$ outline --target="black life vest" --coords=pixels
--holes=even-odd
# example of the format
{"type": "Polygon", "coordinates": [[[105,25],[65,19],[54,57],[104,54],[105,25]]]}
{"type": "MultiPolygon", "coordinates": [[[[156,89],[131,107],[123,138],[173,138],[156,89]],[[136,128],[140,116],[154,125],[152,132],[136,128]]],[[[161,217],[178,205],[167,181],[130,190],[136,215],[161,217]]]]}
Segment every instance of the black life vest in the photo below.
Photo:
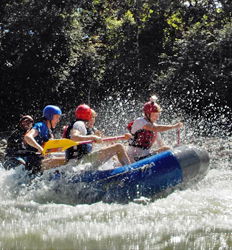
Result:
{"type": "Polygon", "coordinates": [[[19,127],[19,128],[14,131],[8,139],[7,142],[6,155],[8,156],[12,156],[16,155],[18,151],[26,150],[26,143],[24,141],[24,136],[26,133],[26,131],[19,127]]]}
{"type": "MultiPolygon", "coordinates": [[[[79,159],[80,159],[86,154],[90,153],[92,149],[92,146],[91,148],[87,145],[89,144],[82,144],[84,145],[80,145],[73,147],[68,148],[65,152],[66,159],[69,160],[74,158],[79,159]]],[[[68,125],[66,125],[63,132],[63,136],[61,137],[70,139],[71,135],[71,128],[72,130],[74,123],[77,121],[73,121],[68,125]]]]}
{"type": "Polygon", "coordinates": [[[137,131],[133,134],[131,132],[131,131],[134,121],[133,121],[128,124],[127,128],[132,135],[133,135],[133,139],[132,137],[129,141],[129,146],[138,147],[143,149],[147,149],[151,148],[155,141],[158,133],[150,131],[143,129],[141,129],[137,131]]]}

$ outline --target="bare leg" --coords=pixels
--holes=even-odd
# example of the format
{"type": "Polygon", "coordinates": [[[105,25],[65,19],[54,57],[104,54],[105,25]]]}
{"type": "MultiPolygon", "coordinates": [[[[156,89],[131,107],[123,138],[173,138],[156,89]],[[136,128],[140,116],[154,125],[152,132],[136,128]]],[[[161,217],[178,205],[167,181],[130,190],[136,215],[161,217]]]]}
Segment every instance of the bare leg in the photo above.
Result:
{"type": "Polygon", "coordinates": [[[129,158],[131,162],[131,163],[135,163],[137,161],[135,161],[133,156],[131,154],[127,153],[129,158]]]}
{"type": "Polygon", "coordinates": [[[60,166],[63,165],[67,164],[66,158],[64,157],[56,157],[52,158],[44,159],[42,162],[41,168],[42,172],[45,170],[52,168],[55,168],[60,166]]]}
{"type": "Polygon", "coordinates": [[[98,151],[98,164],[100,165],[107,161],[111,158],[116,154],[118,158],[118,159],[122,166],[125,165],[127,165],[131,163],[129,158],[125,150],[123,145],[121,144],[114,144],[98,151]]]}

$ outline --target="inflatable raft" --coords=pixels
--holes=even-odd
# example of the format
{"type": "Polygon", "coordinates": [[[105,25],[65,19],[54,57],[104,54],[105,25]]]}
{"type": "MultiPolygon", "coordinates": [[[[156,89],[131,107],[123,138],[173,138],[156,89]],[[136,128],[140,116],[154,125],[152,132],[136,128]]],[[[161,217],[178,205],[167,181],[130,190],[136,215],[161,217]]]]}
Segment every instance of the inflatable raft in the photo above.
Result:
{"type": "MultiPolygon", "coordinates": [[[[66,185],[69,185],[72,192],[78,192],[77,199],[79,203],[91,203],[100,201],[109,202],[126,202],[131,201],[137,198],[144,197],[152,198],[163,191],[174,187],[181,183],[185,183],[191,180],[198,180],[206,175],[209,169],[209,156],[206,150],[193,146],[182,146],[150,157],[129,165],[110,170],[90,172],[85,172],[80,174],[76,174],[68,178],[66,185]]],[[[55,181],[66,178],[65,173],[56,175],[49,181],[55,181]]]]}

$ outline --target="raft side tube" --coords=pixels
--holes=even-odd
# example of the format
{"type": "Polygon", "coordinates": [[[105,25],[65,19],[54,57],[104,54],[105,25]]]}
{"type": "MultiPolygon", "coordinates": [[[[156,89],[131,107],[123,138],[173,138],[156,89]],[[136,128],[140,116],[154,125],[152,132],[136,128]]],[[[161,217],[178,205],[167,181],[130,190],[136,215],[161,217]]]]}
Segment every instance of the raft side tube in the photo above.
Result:
{"type": "MultiPolygon", "coordinates": [[[[66,181],[73,191],[77,188],[77,196],[78,203],[87,203],[89,204],[100,201],[109,202],[129,202],[142,196],[150,198],[155,197],[162,192],[171,189],[184,182],[190,181],[196,177],[204,177],[209,168],[209,158],[208,154],[205,150],[192,146],[184,146],[175,148],[147,158],[132,164],[114,169],[93,171],[76,174],[66,181]]],[[[66,178],[65,174],[61,177],[60,175],[59,178],[66,178]]]]}
{"type": "Polygon", "coordinates": [[[170,150],[173,154],[178,160],[182,170],[183,177],[183,181],[187,181],[199,176],[205,176],[207,173],[209,169],[209,157],[208,153],[205,149],[199,148],[195,146],[185,145],[187,146],[183,146],[170,150]]]}

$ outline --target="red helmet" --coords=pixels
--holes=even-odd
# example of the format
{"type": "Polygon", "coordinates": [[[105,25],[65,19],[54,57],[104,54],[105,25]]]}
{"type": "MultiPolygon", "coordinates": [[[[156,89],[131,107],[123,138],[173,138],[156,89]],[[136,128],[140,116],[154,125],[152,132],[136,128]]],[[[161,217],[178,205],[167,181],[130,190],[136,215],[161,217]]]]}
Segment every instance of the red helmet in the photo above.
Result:
{"type": "Polygon", "coordinates": [[[158,113],[162,112],[161,111],[161,110],[160,106],[156,103],[154,102],[158,99],[157,98],[156,96],[153,96],[151,97],[149,102],[145,103],[143,110],[144,115],[145,114],[149,114],[153,112],[158,113]]]}
{"type": "Polygon", "coordinates": [[[20,126],[21,126],[25,123],[32,122],[33,124],[34,121],[32,117],[28,115],[23,115],[25,116],[21,117],[20,122],[20,126]]]}
{"type": "Polygon", "coordinates": [[[76,109],[75,114],[76,119],[84,120],[86,121],[90,121],[90,120],[92,117],[92,113],[91,108],[87,105],[85,104],[81,104],[83,105],[79,105],[76,109]]]}

